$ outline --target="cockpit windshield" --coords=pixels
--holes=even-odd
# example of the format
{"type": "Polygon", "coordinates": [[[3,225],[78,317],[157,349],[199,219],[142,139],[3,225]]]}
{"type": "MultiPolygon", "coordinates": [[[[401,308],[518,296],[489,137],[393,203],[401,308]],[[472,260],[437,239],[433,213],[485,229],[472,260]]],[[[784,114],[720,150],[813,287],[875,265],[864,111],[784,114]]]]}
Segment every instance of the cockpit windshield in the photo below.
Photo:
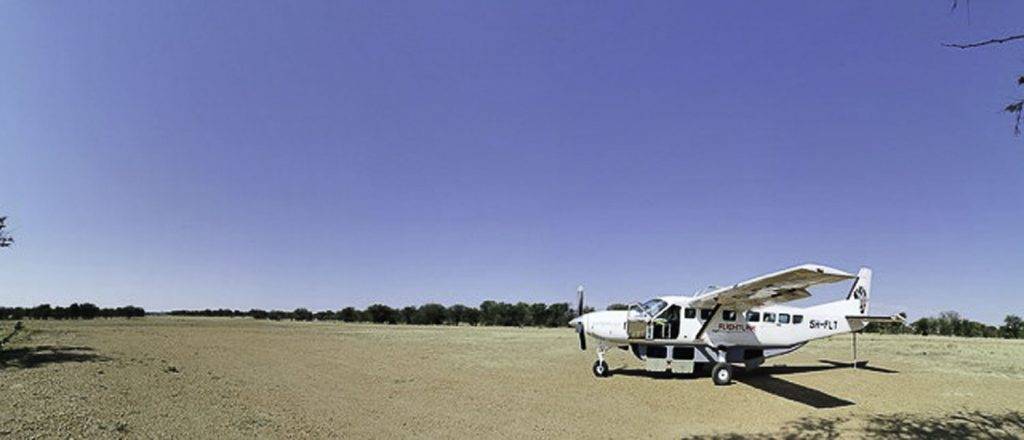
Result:
{"type": "Polygon", "coordinates": [[[648,301],[641,304],[641,307],[646,314],[651,317],[657,316],[667,305],[666,301],[659,299],[653,299],[648,301]]]}

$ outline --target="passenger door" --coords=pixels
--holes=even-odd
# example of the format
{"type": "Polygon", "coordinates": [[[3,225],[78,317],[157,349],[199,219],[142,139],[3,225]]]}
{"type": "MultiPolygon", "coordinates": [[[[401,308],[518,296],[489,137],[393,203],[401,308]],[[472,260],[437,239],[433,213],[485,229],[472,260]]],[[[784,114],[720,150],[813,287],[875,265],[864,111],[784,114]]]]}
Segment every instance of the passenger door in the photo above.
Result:
{"type": "Polygon", "coordinates": [[[640,339],[650,339],[653,335],[650,320],[643,311],[638,304],[633,304],[628,308],[627,320],[626,324],[627,338],[631,340],[640,339]]]}

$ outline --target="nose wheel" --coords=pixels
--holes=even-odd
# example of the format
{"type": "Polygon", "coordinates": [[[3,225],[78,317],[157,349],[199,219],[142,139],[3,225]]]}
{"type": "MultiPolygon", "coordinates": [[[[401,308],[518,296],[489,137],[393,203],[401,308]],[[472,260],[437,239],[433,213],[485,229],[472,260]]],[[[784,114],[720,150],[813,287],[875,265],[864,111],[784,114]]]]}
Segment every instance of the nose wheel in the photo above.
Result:
{"type": "Polygon", "coordinates": [[[605,354],[608,349],[608,347],[603,341],[597,345],[597,356],[598,358],[593,365],[592,370],[595,376],[600,377],[607,377],[611,374],[608,365],[605,360],[605,354]]]}

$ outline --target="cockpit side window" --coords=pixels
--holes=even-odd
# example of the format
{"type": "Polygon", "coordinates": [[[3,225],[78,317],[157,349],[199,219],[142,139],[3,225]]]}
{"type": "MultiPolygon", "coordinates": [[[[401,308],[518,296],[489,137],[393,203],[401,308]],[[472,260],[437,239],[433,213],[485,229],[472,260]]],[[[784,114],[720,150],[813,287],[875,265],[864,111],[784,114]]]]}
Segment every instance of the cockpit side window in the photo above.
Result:
{"type": "Polygon", "coordinates": [[[696,317],[696,309],[691,308],[688,308],[684,309],[684,317],[687,319],[692,319],[696,317]]]}

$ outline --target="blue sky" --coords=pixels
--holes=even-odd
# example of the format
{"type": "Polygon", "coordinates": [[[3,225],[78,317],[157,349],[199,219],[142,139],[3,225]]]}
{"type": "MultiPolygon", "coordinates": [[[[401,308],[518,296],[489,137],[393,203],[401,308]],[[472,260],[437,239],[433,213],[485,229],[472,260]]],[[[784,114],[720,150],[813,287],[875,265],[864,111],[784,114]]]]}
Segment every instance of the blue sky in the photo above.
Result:
{"type": "MultiPolygon", "coordinates": [[[[1024,2],[973,4],[969,16],[941,2],[357,2],[143,1],[63,2],[0,2],[0,212],[9,216],[18,244],[0,253],[0,303],[22,305],[92,301],[102,305],[136,304],[156,311],[177,308],[329,308],[389,304],[570,301],[579,282],[588,285],[588,301],[596,306],[730,283],[810,260],[854,272],[862,263],[875,269],[873,311],[908,311],[913,318],[953,308],[972,318],[994,323],[1010,312],[1024,314],[1020,277],[1024,259],[1024,139],[1013,137],[1011,118],[998,111],[1021,92],[1013,82],[1024,70],[1024,43],[962,52],[939,44],[1020,33],[1024,2]]],[[[843,287],[822,290],[811,302],[837,299],[843,287]]]]}

